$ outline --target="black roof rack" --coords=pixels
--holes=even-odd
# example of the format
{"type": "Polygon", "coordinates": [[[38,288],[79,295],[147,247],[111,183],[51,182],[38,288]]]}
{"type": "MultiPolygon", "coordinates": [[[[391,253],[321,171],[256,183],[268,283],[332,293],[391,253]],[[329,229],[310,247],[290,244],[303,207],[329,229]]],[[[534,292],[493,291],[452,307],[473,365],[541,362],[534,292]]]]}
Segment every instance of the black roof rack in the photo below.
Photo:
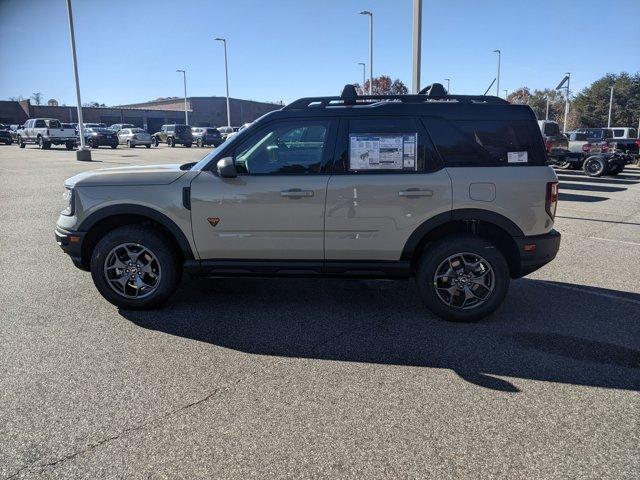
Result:
{"type": "Polygon", "coordinates": [[[481,95],[449,95],[440,83],[435,83],[422,89],[419,94],[372,95],[357,95],[354,85],[346,84],[340,96],[316,97],[307,97],[299,99],[285,106],[282,110],[291,110],[362,105],[369,106],[384,102],[391,101],[414,104],[419,104],[437,101],[442,102],[453,102],[469,104],[476,103],[505,105],[510,103],[500,97],[481,95]]]}

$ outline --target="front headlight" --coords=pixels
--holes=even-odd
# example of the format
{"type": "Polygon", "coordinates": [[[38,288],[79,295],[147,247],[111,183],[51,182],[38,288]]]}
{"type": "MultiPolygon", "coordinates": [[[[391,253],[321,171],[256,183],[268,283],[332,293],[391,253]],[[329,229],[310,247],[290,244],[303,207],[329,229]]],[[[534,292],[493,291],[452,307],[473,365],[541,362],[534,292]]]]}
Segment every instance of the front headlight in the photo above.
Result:
{"type": "Polygon", "coordinates": [[[65,191],[63,194],[63,198],[66,202],[66,208],[60,214],[67,216],[72,216],[74,213],[74,189],[67,187],[65,187],[65,191]]]}

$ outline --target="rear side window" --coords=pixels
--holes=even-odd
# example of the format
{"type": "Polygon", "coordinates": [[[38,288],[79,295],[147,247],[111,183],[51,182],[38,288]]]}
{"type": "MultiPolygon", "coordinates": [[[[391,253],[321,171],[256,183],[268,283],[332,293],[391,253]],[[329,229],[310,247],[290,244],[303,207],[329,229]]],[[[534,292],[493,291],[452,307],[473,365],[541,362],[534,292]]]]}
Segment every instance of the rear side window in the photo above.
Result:
{"type": "Polygon", "coordinates": [[[45,128],[45,121],[43,120],[36,120],[35,123],[34,128],[45,128]]]}
{"type": "Polygon", "coordinates": [[[445,120],[441,118],[429,117],[423,119],[437,150],[448,167],[469,166],[497,166],[546,165],[546,157],[539,128],[536,123],[520,120],[515,121],[499,120],[445,120]]]}
{"type": "Polygon", "coordinates": [[[190,133],[191,131],[189,126],[185,125],[179,125],[175,127],[175,129],[176,133],[183,134],[187,133],[188,132],[190,133]]]}
{"type": "Polygon", "coordinates": [[[544,124],[544,135],[547,136],[560,136],[560,132],[559,125],[556,123],[552,123],[548,122],[544,124]]]}

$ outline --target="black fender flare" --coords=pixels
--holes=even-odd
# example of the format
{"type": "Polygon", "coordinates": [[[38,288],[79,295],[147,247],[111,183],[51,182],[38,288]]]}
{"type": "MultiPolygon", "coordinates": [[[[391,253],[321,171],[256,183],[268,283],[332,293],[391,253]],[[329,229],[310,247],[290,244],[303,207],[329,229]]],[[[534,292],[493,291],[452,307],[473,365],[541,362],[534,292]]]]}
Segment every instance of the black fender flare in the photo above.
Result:
{"type": "Polygon", "coordinates": [[[135,215],[148,218],[163,226],[172,235],[182,251],[186,260],[192,260],[195,258],[188,239],[179,227],[172,220],[162,213],[149,207],[133,204],[121,204],[104,207],[94,212],[81,222],[77,231],[87,232],[97,223],[109,217],[120,215],[135,215]]]}
{"type": "Polygon", "coordinates": [[[424,237],[436,228],[451,222],[462,220],[472,220],[481,221],[493,224],[503,229],[512,237],[521,237],[525,236],[523,231],[511,220],[500,214],[492,211],[480,209],[457,209],[442,213],[430,218],[417,227],[409,237],[405,243],[401,256],[401,260],[408,261],[412,259],[414,253],[419,246],[424,237]]]}

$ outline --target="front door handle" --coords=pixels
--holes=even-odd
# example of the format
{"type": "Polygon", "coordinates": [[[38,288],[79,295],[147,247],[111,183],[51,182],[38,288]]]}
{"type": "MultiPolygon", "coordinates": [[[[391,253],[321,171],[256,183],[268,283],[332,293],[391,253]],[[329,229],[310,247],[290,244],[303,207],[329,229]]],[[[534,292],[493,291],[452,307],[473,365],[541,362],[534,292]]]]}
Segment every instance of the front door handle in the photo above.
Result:
{"type": "Polygon", "coordinates": [[[426,190],[415,188],[410,188],[410,189],[399,191],[398,194],[401,197],[433,197],[433,190],[426,190]]]}
{"type": "Polygon", "coordinates": [[[280,192],[282,197],[295,198],[310,197],[314,196],[314,191],[312,190],[290,189],[289,190],[285,190],[280,192]]]}

